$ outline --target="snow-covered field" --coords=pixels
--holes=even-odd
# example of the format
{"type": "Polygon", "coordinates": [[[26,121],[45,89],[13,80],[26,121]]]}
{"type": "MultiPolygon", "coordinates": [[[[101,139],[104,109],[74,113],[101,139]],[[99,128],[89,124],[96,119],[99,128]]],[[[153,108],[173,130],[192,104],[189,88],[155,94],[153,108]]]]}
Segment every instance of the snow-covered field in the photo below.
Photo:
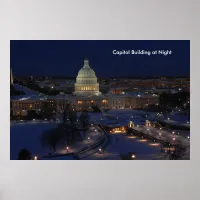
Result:
{"type": "Polygon", "coordinates": [[[172,112],[167,115],[164,115],[166,116],[160,114],[158,117],[159,117],[159,119],[169,124],[174,125],[179,125],[183,126],[190,127],[190,122],[188,120],[188,116],[186,115],[182,112],[172,112]]]}
{"type": "MultiPolygon", "coordinates": [[[[40,156],[47,155],[52,150],[48,148],[45,148],[41,145],[39,140],[40,136],[43,131],[57,126],[56,124],[45,121],[41,122],[33,121],[31,122],[11,123],[10,130],[10,159],[17,159],[18,154],[21,148],[26,148],[31,151],[33,156],[40,156]]],[[[98,152],[83,159],[120,159],[120,154],[126,154],[129,152],[135,152],[137,156],[137,159],[146,160],[158,159],[158,156],[161,152],[160,145],[156,146],[155,144],[154,147],[150,141],[141,140],[141,138],[129,137],[122,134],[114,134],[110,136],[109,143],[105,149],[104,155],[98,153],[98,152]]],[[[154,119],[156,113],[146,113],[142,111],[126,110],[112,110],[108,112],[106,116],[101,113],[89,113],[91,122],[92,121],[95,123],[100,123],[104,124],[112,123],[118,119],[119,123],[123,123],[127,125],[129,121],[133,121],[135,125],[139,125],[144,124],[146,119],[154,119]]],[[[96,127],[91,127],[87,134],[92,138],[88,141],[86,138],[83,142],[78,143],[76,146],[71,148],[71,151],[75,152],[86,146],[90,145],[99,139],[100,135],[94,135],[96,127]]],[[[66,149],[63,147],[57,150],[58,153],[66,153],[66,149]]],[[[60,159],[73,159],[71,158],[60,157],[58,158],[52,158],[53,160],[60,159]]]]}
{"type": "Polygon", "coordinates": [[[141,138],[135,137],[128,137],[122,134],[112,134],[110,139],[110,143],[105,150],[103,154],[101,154],[98,152],[90,156],[83,158],[86,160],[95,160],[99,159],[112,160],[119,160],[121,159],[120,155],[125,155],[131,152],[136,154],[137,160],[156,160],[158,155],[162,153],[161,152],[160,146],[151,146],[152,142],[144,140],[141,140],[141,138]]]}
{"type": "MultiPolygon", "coordinates": [[[[48,155],[48,153],[52,152],[52,149],[48,147],[43,147],[40,142],[40,135],[44,132],[42,131],[47,130],[53,128],[57,126],[57,124],[51,123],[50,123],[46,121],[40,122],[35,121],[31,122],[11,123],[10,128],[10,160],[17,159],[19,151],[23,148],[27,149],[31,152],[33,156],[41,156],[48,155]]],[[[100,130],[94,127],[92,127],[87,131],[85,140],[82,142],[77,142],[75,146],[70,147],[69,153],[70,152],[74,152],[78,151],[84,147],[93,144],[102,137],[102,133],[100,130]],[[95,133],[95,128],[98,131],[96,132],[95,133]],[[88,137],[90,138],[88,141],[88,137]]],[[[63,145],[59,146],[58,144],[57,153],[67,153],[67,151],[63,145]]]]}
{"type": "Polygon", "coordinates": [[[40,143],[39,138],[42,132],[51,128],[56,127],[56,124],[44,123],[26,123],[28,124],[23,123],[20,123],[16,124],[11,124],[10,129],[10,159],[17,159],[18,154],[21,148],[26,148],[34,155],[32,156],[37,155],[37,156],[45,153],[48,153],[47,149],[44,149],[42,145],[40,143]]]}

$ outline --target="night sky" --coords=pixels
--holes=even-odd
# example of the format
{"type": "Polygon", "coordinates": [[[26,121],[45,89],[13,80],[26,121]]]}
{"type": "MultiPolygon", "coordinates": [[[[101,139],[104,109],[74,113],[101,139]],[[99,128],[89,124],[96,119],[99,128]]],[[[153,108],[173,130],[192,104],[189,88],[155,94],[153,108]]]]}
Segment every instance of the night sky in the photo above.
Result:
{"type": "Polygon", "coordinates": [[[95,70],[97,77],[128,76],[190,76],[190,42],[177,40],[156,41],[118,40],[90,40],[86,41],[70,40],[41,41],[31,40],[29,41],[10,41],[10,65],[13,71],[14,75],[19,76],[29,75],[48,76],[61,76],[76,77],[79,70],[83,65],[84,58],[87,57],[91,68],[95,70]],[[146,55],[113,55],[113,50],[146,50],[150,51],[157,50],[172,50],[172,55],[165,56],[163,55],[154,55],[150,56],[146,55]]]}

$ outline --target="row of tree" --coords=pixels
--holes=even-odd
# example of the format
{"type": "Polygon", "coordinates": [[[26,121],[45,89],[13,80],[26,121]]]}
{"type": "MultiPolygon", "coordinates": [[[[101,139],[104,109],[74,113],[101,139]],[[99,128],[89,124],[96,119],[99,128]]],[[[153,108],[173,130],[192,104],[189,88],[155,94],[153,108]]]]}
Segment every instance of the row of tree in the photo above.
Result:
{"type": "Polygon", "coordinates": [[[85,130],[87,130],[87,129],[89,125],[89,117],[88,112],[82,112],[78,118],[77,113],[75,110],[70,104],[66,104],[64,109],[57,113],[60,117],[61,122],[57,127],[43,132],[40,139],[42,144],[45,146],[49,146],[52,147],[53,151],[56,152],[56,148],[58,144],[63,143],[67,145],[71,145],[73,144],[77,141],[82,141],[84,136],[85,130]]]}
{"type": "MultiPolygon", "coordinates": [[[[53,152],[52,153],[56,152],[58,144],[59,145],[68,145],[68,146],[72,145],[76,143],[76,141],[83,141],[85,134],[85,132],[89,126],[89,117],[88,112],[82,112],[79,117],[78,115],[77,117],[77,113],[75,110],[70,104],[66,104],[64,109],[59,112],[58,114],[60,115],[61,123],[58,124],[56,128],[51,128],[53,129],[46,130],[42,133],[40,137],[40,141],[43,146],[47,146],[51,148],[52,148],[53,152]]],[[[26,149],[22,149],[19,153],[18,159],[27,160],[27,159],[31,159],[31,153],[26,149]]]]}

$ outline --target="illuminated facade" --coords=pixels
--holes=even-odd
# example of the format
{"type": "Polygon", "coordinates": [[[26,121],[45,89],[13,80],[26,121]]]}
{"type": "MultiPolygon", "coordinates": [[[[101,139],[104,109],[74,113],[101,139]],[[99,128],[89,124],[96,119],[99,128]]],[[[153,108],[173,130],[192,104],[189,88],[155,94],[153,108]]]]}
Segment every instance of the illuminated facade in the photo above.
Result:
{"type": "Polygon", "coordinates": [[[84,66],[79,70],[78,75],[76,79],[75,88],[74,94],[78,96],[91,96],[95,95],[97,96],[101,94],[99,91],[99,83],[97,83],[97,78],[94,71],[89,65],[89,61],[86,57],[84,61],[84,66]]]}
{"type": "Polygon", "coordinates": [[[62,95],[58,95],[54,97],[50,97],[47,99],[21,99],[11,100],[11,109],[14,116],[17,115],[23,115],[23,113],[27,113],[24,111],[32,110],[36,110],[36,111],[41,109],[43,104],[45,103],[49,105],[49,107],[53,107],[55,111],[59,111],[60,109],[64,109],[66,104],[68,103],[74,107],[77,111],[87,110],[93,107],[94,106],[98,106],[99,108],[106,109],[125,109],[144,108],[146,107],[148,103],[152,105],[152,104],[156,105],[159,101],[159,96],[152,96],[136,97],[129,95],[108,95],[90,96],[92,97],[84,96],[62,95]]]}

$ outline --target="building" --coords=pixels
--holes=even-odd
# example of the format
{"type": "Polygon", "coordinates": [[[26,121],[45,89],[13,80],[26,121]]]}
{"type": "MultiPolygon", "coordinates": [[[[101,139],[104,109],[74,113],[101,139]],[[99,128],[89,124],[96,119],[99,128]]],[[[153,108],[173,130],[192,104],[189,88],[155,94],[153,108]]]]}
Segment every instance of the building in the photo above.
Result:
{"type": "Polygon", "coordinates": [[[84,61],[84,66],[79,70],[78,75],[76,79],[75,87],[75,91],[74,94],[80,96],[86,96],[97,95],[97,96],[101,94],[99,91],[99,83],[97,83],[97,78],[94,71],[89,65],[89,61],[86,57],[84,61]]]}
{"type": "Polygon", "coordinates": [[[144,108],[151,104],[155,105],[159,104],[159,95],[137,95],[129,93],[125,94],[120,92],[113,93],[107,93],[104,95],[99,92],[99,83],[97,82],[97,78],[93,69],[90,68],[88,59],[84,59],[84,66],[80,70],[76,79],[76,83],[74,85],[74,90],[73,94],[61,94],[54,96],[30,96],[26,98],[11,99],[11,111],[13,116],[20,115],[26,115],[27,111],[33,110],[38,111],[42,109],[44,105],[52,110],[57,111],[64,109],[66,104],[68,103],[72,105],[74,109],[78,111],[87,110],[91,110],[92,107],[96,106],[102,109],[125,109],[144,108]],[[121,93],[117,95],[116,93],[121,93]]]}

